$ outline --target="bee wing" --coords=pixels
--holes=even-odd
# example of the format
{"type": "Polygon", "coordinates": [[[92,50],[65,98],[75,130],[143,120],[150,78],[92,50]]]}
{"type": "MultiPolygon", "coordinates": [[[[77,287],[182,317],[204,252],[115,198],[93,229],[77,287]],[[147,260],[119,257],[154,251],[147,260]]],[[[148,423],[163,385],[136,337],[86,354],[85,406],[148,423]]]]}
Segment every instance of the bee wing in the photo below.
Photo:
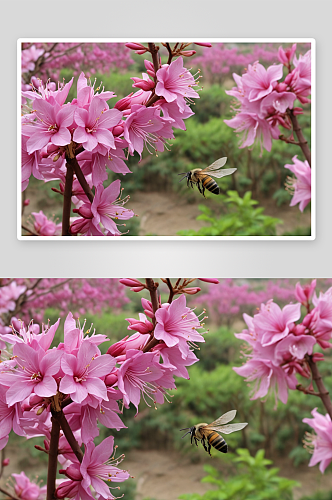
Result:
{"type": "Polygon", "coordinates": [[[222,434],[229,434],[242,429],[249,424],[245,423],[234,423],[236,424],[220,425],[213,425],[211,424],[208,426],[209,430],[213,430],[218,432],[222,434]]]}
{"type": "Polygon", "coordinates": [[[234,419],[236,415],[236,410],[232,410],[224,414],[210,424],[209,423],[208,427],[215,426],[220,426],[226,424],[234,419]]]}
{"type": "Polygon", "coordinates": [[[217,160],[213,163],[210,166],[206,167],[206,171],[208,169],[209,171],[213,170],[217,170],[224,166],[227,160],[227,157],[224,157],[217,160]]]}
{"type": "Polygon", "coordinates": [[[238,168],[234,168],[209,171],[208,168],[209,168],[208,166],[206,170],[205,168],[202,172],[207,173],[212,177],[220,178],[225,176],[230,175],[236,171],[237,169],[238,168]]]}

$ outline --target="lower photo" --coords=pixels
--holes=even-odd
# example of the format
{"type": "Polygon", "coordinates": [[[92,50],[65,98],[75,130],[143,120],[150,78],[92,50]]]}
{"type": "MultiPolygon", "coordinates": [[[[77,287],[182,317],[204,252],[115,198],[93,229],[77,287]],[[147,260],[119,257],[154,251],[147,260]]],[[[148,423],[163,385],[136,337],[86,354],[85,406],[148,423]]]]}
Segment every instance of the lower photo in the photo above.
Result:
{"type": "Polygon", "coordinates": [[[130,500],[332,500],[332,355],[332,278],[270,279],[174,278],[0,278],[0,498],[16,500],[53,500],[57,499],[94,500],[121,498],[130,500]]]}

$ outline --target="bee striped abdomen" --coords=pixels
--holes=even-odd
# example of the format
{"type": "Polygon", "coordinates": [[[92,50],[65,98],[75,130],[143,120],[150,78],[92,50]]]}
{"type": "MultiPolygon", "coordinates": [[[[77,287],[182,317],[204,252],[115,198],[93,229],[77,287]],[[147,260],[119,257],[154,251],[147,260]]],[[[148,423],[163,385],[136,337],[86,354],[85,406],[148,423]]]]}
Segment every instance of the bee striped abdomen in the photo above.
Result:
{"type": "Polygon", "coordinates": [[[214,194],[218,195],[220,192],[219,186],[218,185],[210,176],[206,175],[205,175],[201,182],[202,182],[203,187],[214,194]]]}
{"type": "Polygon", "coordinates": [[[227,453],[228,449],[228,446],[223,437],[221,436],[216,432],[213,432],[209,435],[208,440],[209,444],[219,451],[225,453],[227,453]]]}

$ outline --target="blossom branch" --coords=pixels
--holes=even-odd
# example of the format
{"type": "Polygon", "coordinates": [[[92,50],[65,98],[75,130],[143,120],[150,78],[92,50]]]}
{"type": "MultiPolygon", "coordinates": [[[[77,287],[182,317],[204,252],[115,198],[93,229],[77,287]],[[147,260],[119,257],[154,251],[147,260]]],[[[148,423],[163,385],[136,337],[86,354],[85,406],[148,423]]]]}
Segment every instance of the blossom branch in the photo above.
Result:
{"type": "Polygon", "coordinates": [[[173,299],[174,295],[174,290],[171,282],[169,278],[167,278],[166,281],[166,283],[169,289],[169,292],[168,303],[171,303],[173,299]]]}
{"type": "Polygon", "coordinates": [[[312,355],[307,355],[308,363],[310,367],[313,379],[316,385],[319,392],[319,396],[332,420],[332,403],[329,397],[329,393],[326,388],[322,379],[322,377],[318,369],[317,364],[313,360],[312,355]]]}
{"type": "Polygon", "coordinates": [[[33,236],[37,236],[39,235],[32,230],[27,227],[23,224],[21,225],[22,229],[23,229],[29,233],[33,236]]]}
{"type": "Polygon", "coordinates": [[[0,492],[1,492],[8,496],[8,498],[10,498],[14,500],[20,500],[17,497],[4,489],[0,487],[0,492]]]}
{"type": "Polygon", "coordinates": [[[53,413],[51,418],[52,424],[49,452],[48,470],[47,481],[47,500],[55,500],[56,480],[57,466],[58,446],[60,434],[60,425],[59,421],[53,413]]]}
{"type": "Polygon", "coordinates": [[[89,185],[88,184],[76,158],[76,157],[69,161],[71,161],[71,165],[78,180],[81,186],[88,198],[91,204],[93,202],[94,196],[89,185]]]}
{"type": "Polygon", "coordinates": [[[299,144],[305,157],[311,167],[311,153],[308,144],[303,135],[302,130],[299,124],[296,116],[293,111],[289,109],[288,112],[291,122],[292,122],[293,130],[298,138],[299,144]]]}
{"type": "Polygon", "coordinates": [[[80,463],[82,463],[83,457],[83,453],[76,439],[75,438],[73,433],[63,412],[63,411],[57,413],[56,418],[57,418],[60,425],[69,444],[80,463]]]}
{"type": "MultiPolygon", "coordinates": [[[[153,311],[154,315],[157,310],[158,310],[159,306],[158,294],[157,289],[159,285],[159,284],[154,282],[152,278],[146,278],[146,287],[148,288],[150,295],[153,311]]],[[[153,332],[151,332],[152,337],[146,345],[143,350],[144,353],[147,352],[154,347],[159,343],[159,340],[155,339],[153,336],[153,332]]],[[[154,326],[155,328],[156,322],[155,315],[152,320],[154,326]]]]}
{"type": "Polygon", "coordinates": [[[74,171],[70,163],[67,162],[66,165],[67,169],[65,182],[64,195],[63,209],[62,224],[62,236],[71,236],[70,227],[70,217],[71,207],[72,187],[73,181],[74,171]]]}

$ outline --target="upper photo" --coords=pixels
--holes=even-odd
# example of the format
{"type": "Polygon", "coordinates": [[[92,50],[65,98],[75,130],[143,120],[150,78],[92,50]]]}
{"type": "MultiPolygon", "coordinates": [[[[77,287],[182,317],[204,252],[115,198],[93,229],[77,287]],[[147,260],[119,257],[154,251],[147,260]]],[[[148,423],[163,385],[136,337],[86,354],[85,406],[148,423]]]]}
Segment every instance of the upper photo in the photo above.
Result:
{"type": "Polygon", "coordinates": [[[18,39],[18,195],[17,236],[19,240],[86,238],[105,241],[114,236],[130,239],[283,239],[314,240],[315,231],[315,41],[311,39],[218,39],[171,40],[78,39],[18,39]]]}

